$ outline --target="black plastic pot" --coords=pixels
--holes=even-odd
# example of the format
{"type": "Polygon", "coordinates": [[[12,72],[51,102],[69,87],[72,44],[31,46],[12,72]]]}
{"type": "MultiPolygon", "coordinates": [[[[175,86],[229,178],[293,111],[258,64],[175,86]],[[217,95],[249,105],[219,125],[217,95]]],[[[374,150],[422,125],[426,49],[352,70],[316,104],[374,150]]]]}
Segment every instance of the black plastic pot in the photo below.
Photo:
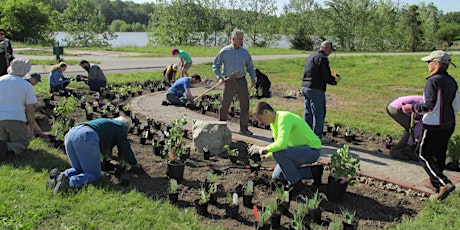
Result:
{"type": "Polygon", "coordinates": [[[337,137],[338,133],[338,131],[332,131],[332,135],[333,137],[337,137]]]}
{"type": "Polygon", "coordinates": [[[280,214],[275,212],[276,213],[272,214],[270,219],[271,221],[271,228],[273,229],[277,229],[281,226],[280,221],[281,223],[281,216],[280,214]]]}
{"type": "Polygon", "coordinates": [[[177,192],[175,193],[169,193],[168,196],[169,200],[171,204],[176,204],[178,201],[178,197],[179,193],[177,192]]]}
{"type": "Polygon", "coordinates": [[[311,166],[312,177],[314,181],[313,184],[314,185],[321,185],[322,183],[323,168],[323,165],[315,165],[311,166]]]}
{"type": "Polygon", "coordinates": [[[288,213],[289,212],[290,202],[282,201],[281,203],[280,201],[277,209],[276,212],[280,214],[280,215],[284,215],[288,213]]]}
{"type": "Polygon", "coordinates": [[[200,203],[199,200],[195,200],[195,207],[198,215],[204,215],[208,214],[208,202],[204,203],[200,203]]]}
{"type": "Polygon", "coordinates": [[[346,183],[340,183],[340,179],[339,181],[335,180],[332,176],[329,176],[328,179],[327,189],[326,196],[327,194],[327,199],[332,202],[340,202],[343,200],[346,190],[348,184],[346,183]]]}
{"type": "Polygon", "coordinates": [[[238,216],[239,206],[239,205],[235,204],[237,205],[231,205],[227,204],[225,207],[226,214],[225,215],[225,216],[233,219],[237,217],[238,216]]]}
{"type": "Polygon", "coordinates": [[[344,138],[346,142],[350,142],[354,141],[355,137],[355,135],[345,135],[344,138]]]}
{"type": "Polygon", "coordinates": [[[236,163],[237,162],[238,156],[234,156],[230,155],[229,158],[231,162],[232,163],[236,163]]]}
{"type": "Polygon", "coordinates": [[[255,225],[255,229],[260,230],[269,230],[271,225],[269,222],[267,223],[262,224],[264,225],[257,224],[255,225]]]}
{"type": "Polygon", "coordinates": [[[162,146],[153,146],[153,150],[155,155],[157,156],[161,156],[162,154],[161,155],[162,146]]]}
{"type": "Polygon", "coordinates": [[[204,151],[203,154],[204,160],[209,160],[210,159],[210,155],[211,155],[210,151],[204,151]]]}
{"type": "Polygon", "coordinates": [[[184,171],[185,167],[185,163],[174,163],[168,162],[167,165],[167,176],[171,178],[175,179],[178,181],[182,181],[183,179],[184,171]]]}
{"type": "Polygon", "coordinates": [[[130,177],[129,173],[123,172],[120,177],[120,184],[124,186],[125,186],[129,185],[130,181],[130,177]]]}
{"type": "Polygon", "coordinates": [[[252,204],[253,194],[249,195],[245,194],[243,196],[243,206],[247,207],[248,208],[252,208],[253,206],[252,204]]]}
{"type": "Polygon", "coordinates": [[[210,196],[209,203],[212,204],[217,204],[217,200],[218,196],[217,192],[212,192],[211,194],[210,192],[210,196]]]}
{"type": "Polygon", "coordinates": [[[346,223],[347,222],[342,221],[342,229],[345,230],[357,230],[358,228],[358,222],[354,221],[350,224],[346,223]]]}

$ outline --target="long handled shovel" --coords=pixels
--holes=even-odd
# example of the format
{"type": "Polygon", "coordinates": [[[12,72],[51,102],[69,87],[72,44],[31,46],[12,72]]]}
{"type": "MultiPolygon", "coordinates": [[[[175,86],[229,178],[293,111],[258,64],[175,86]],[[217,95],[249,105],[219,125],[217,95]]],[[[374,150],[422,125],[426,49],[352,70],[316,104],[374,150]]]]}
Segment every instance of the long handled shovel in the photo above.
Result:
{"type": "MultiPolygon", "coordinates": [[[[216,84],[201,94],[194,98],[194,102],[195,102],[200,98],[208,93],[215,88],[220,85],[220,82],[216,84]]],[[[225,78],[224,77],[224,82],[228,81],[229,80],[233,80],[237,78],[240,72],[240,70],[236,70],[238,71],[235,71],[229,76],[225,78]]]]}

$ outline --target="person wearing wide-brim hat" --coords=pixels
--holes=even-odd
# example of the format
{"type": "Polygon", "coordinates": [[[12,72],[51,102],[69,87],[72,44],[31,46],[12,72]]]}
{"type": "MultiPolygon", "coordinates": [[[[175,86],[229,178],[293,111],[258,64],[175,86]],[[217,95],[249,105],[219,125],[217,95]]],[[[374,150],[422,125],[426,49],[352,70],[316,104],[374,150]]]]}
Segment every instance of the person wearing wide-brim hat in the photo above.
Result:
{"type": "Polygon", "coordinates": [[[404,113],[414,113],[422,115],[423,126],[421,135],[420,146],[417,152],[425,170],[429,176],[431,184],[438,192],[438,200],[442,200],[446,198],[450,192],[455,191],[455,186],[443,173],[445,165],[446,153],[448,142],[455,129],[456,121],[456,114],[460,107],[460,98],[458,92],[458,85],[455,79],[448,74],[447,70],[450,64],[456,67],[452,62],[450,56],[444,51],[438,50],[433,52],[428,56],[421,58],[422,61],[426,62],[430,73],[426,80],[423,103],[409,104],[401,106],[404,113]]]}
{"type": "Polygon", "coordinates": [[[13,53],[13,51],[10,40],[6,38],[7,33],[5,29],[1,28],[0,29],[0,77],[6,74],[7,74],[7,69],[14,58],[13,53]]]}
{"type": "Polygon", "coordinates": [[[38,84],[40,81],[41,83],[41,75],[37,73],[29,73],[31,74],[27,74],[25,80],[34,86],[38,84]]]}
{"type": "Polygon", "coordinates": [[[22,79],[25,76],[31,67],[29,60],[15,59],[8,68],[8,74],[0,77],[0,99],[1,103],[0,110],[0,162],[6,160],[7,156],[12,156],[22,154],[28,147],[30,140],[31,132],[36,132],[35,134],[39,136],[46,136],[35,121],[35,110],[34,105],[38,102],[32,85],[22,79]]]}

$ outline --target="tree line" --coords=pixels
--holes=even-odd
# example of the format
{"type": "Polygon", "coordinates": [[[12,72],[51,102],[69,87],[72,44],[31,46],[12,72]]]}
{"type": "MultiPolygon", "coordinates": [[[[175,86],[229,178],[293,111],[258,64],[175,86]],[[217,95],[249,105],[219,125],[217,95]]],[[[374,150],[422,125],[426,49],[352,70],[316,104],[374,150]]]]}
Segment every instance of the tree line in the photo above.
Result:
{"type": "Polygon", "coordinates": [[[443,13],[432,3],[421,3],[417,5],[399,5],[390,0],[329,0],[322,6],[314,0],[291,0],[281,9],[277,9],[277,0],[157,0],[150,3],[138,4],[130,1],[110,0],[5,0],[4,4],[0,5],[0,26],[6,29],[13,40],[34,44],[54,44],[51,34],[57,31],[63,31],[69,34],[66,43],[70,46],[108,46],[110,40],[115,38],[114,32],[145,31],[149,33],[149,45],[169,46],[186,45],[220,46],[228,43],[231,31],[236,27],[245,31],[246,39],[253,47],[269,47],[279,40],[280,35],[287,35],[293,49],[312,50],[324,39],[332,39],[341,51],[392,51],[396,50],[425,51],[436,49],[446,49],[460,38],[460,12],[443,13]]]}

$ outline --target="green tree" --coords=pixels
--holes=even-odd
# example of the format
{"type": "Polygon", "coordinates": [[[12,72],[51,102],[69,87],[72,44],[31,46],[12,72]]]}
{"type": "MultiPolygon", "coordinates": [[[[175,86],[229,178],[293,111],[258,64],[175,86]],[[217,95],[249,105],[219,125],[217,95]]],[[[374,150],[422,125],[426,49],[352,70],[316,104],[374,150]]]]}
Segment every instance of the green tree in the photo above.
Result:
{"type": "Polygon", "coordinates": [[[440,15],[439,11],[433,3],[426,5],[422,3],[418,5],[419,7],[419,19],[421,23],[420,28],[421,26],[422,33],[420,44],[418,50],[432,50],[436,49],[436,47],[438,40],[436,37],[436,32],[439,26],[438,19],[440,15]]]}
{"type": "Polygon", "coordinates": [[[318,20],[318,13],[320,9],[320,5],[313,0],[291,0],[288,4],[284,6],[284,14],[285,14],[282,18],[282,22],[283,26],[282,32],[288,36],[289,40],[292,45],[292,48],[302,50],[313,50],[313,46],[314,42],[312,37],[319,34],[317,28],[321,24],[321,20],[318,20]]]}
{"type": "Polygon", "coordinates": [[[98,47],[109,46],[108,41],[117,37],[111,32],[106,32],[105,18],[95,7],[91,0],[69,0],[68,7],[63,13],[61,18],[64,31],[68,33],[67,37],[63,39],[69,46],[79,46],[88,47],[93,46],[98,47]]]}
{"type": "Polygon", "coordinates": [[[256,47],[267,47],[273,45],[275,41],[279,40],[279,35],[275,35],[278,31],[278,21],[276,16],[277,8],[275,0],[247,0],[247,6],[246,19],[247,23],[241,27],[249,37],[252,45],[256,47]]]}
{"type": "Polygon", "coordinates": [[[126,24],[126,22],[122,20],[118,19],[114,20],[113,20],[109,27],[110,31],[115,32],[117,32],[121,31],[121,27],[126,24]]]}
{"type": "Polygon", "coordinates": [[[368,32],[368,41],[365,46],[370,49],[383,52],[400,46],[401,35],[398,29],[398,21],[400,21],[399,11],[395,4],[393,4],[391,0],[377,2],[373,14],[373,20],[369,21],[368,27],[371,28],[368,32]]]}
{"type": "Polygon", "coordinates": [[[438,30],[436,35],[437,39],[438,39],[446,43],[445,49],[446,48],[452,46],[454,41],[456,41],[460,40],[460,23],[451,22],[449,23],[441,23],[439,30],[438,30]]]}
{"type": "Polygon", "coordinates": [[[421,22],[419,19],[419,15],[418,11],[419,7],[416,5],[410,5],[408,9],[403,10],[404,20],[404,25],[406,26],[407,36],[406,46],[413,52],[417,51],[418,47],[419,44],[422,38],[422,33],[421,22]]]}
{"type": "Polygon", "coordinates": [[[157,0],[152,13],[149,25],[150,29],[149,38],[149,43],[156,45],[169,45],[173,46],[178,45],[197,45],[202,37],[197,33],[202,31],[201,26],[203,26],[202,22],[204,19],[202,13],[205,11],[202,7],[191,0],[182,1],[178,0],[174,0],[170,2],[165,0],[157,0]]]}
{"type": "Polygon", "coordinates": [[[369,21],[373,20],[372,10],[375,10],[373,1],[369,0],[332,0],[325,3],[330,9],[328,12],[331,19],[332,24],[329,28],[332,36],[338,39],[339,46],[348,51],[363,50],[367,41],[367,31],[371,29],[367,27],[369,21]]]}
{"type": "Polygon", "coordinates": [[[41,2],[37,2],[32,0],[6,0],[1,6],[1,24],[8,32],[14,40],[20,41],[33,44],[39,43],[42,44],[51,44],[54,42],[49,39],[51,31],[54,26],[54,21],[53,19],[56,15],[56,10],[51,9],[50,5],[47,5],[41,2]]]}

